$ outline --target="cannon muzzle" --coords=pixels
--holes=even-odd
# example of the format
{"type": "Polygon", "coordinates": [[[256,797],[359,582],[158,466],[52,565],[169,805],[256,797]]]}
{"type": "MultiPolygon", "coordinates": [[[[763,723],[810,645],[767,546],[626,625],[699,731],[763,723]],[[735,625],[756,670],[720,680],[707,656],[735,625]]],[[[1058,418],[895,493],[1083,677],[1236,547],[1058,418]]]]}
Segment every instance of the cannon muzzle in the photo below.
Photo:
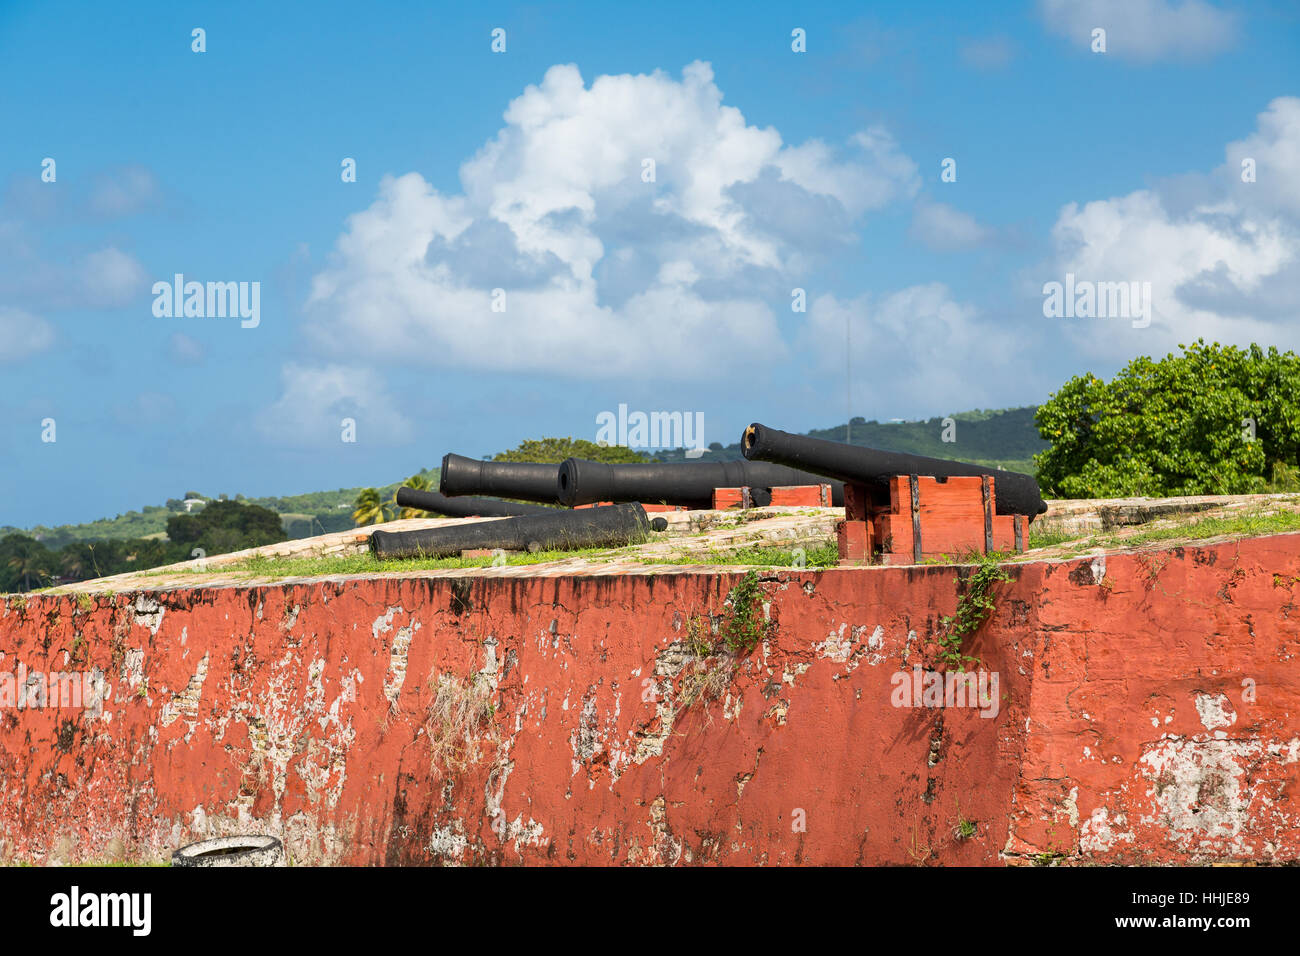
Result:
{"type": "Polygon", "coordinates": [[[442,462],[439,491],[446,496],[473,495],[485,495],[551,504],[557,503],[556,493],[558,464],[481,461],[447,453],[442,462]]]}
{"type": "Polygon", "coordinates": [[[395,502],[402,508],[412,508],[450,517],[504,517],[535,514],[553,513],[556,509],[539,505],[505,501],[497,499],[467,496],[449,497],[440,493],[403,487],[398,489],[395,502]]]}
{"type": "Polygon", "coordinates": [[[755,423],[745,430],[740,444],[746,460],[777,463],[864,486],[879,486],[895,475],[914,475],[941,478],[953,476],[993,476],[997,513],[1004,515],[1026,515],[1031,519],[1047,510],[1036,481],[1032,476],[967,463],[878,450],[792,434],[755,423]]]}
{"type": "Polygon", "coordinates": [[[547,509],[548,514],[533,514],[412,531],[374,531],[370,537],[370,550],[378,558],[444,557],[475,549],[529,550],[571,550],[600,547],[617,547],[644,542],[652,528],[644,510],[638,504],[620,504],[579,510],[547,509]]]}
{"type": "MultiPolygon", "coordinates": [[[[828,483],[822,477],[778,464],[744,461],[613,464],[570,458],[559,466],[557,499],[563,504],[571,506],[603,501],[657,503],[685,506],[694,509],[712,508],[714,488],[751,487],[755,504],[764,505],[770,503],[770,488],[828,483]]],[[[842,504],[842,484],[830,481],[835,505],[842,504]]]]}

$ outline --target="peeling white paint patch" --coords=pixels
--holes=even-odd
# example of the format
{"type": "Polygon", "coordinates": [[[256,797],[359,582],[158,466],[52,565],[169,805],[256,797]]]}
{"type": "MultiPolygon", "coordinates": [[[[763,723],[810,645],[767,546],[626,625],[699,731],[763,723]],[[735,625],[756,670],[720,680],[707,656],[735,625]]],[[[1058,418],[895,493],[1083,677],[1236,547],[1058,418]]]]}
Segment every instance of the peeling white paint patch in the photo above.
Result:
{"type": "Polygon", "coordinates": [[[469,844],[465,832],[463,823],[457,818],[450,826],[436,827],[432,830],[427,848],[429,852],[439,857],[460,862],[469,849],[469,844]]]}
{"type": "Polygon", "coordinates": [[[877,666],[886,660],[886,656],[883,652],[884,640],[884,629],[882,625],[877,625],[866,643],[869,653],[867,660],[869,666],[877,666]]]}
{"type": "Polygon", "coordinates": [[[410,643],[415,633],[422,626],[418,621],[396,630],[391,646],[389,667],[384,686],[384,693],[390,704],[395,708],[404,685],[410,643]]]}
{"type": "Polygon", "coordinates": [[[1134,843],[1135,835],[1127,830],[1127,817],[1123,814],[1118,812],[1112,820],[1106,807],[1100,807],[1094,810],[1090,818],[1084,822],[1080,834],[1080,850],[1083,854],[1109,852],[1116,844],[1121,842],[1134,843]]]}
{"type": "Polygon", "coordinates": [[[867,629],[865,625],[850,626],[842,623],[836,632],[831,632],[825,641],[812,645],[813,652],[820,658],[846,665],[843,677],[855,671],[868,651],[874,651],[868,658],[868,663],[874,666],[885,660],[885,655],[879,652],[884,642],[884,634],[883,627],[877,626],[874,632],[864,640],[867,629]]]}
{"type": "MultiPolygon", "coordinates": [[[[662,756],[665,743],[672,732],[676,715],[676,704],[667,690],[672,686],[671,681],[680,674],[690,657],[681,640],[669,644],[656,655],[652,699],[655,705],[655,719],[638,733],[639,738],[632,759],[638,766],[650,758],[662,756]]],[[[567,709],[567,692],[563,706],[567,709]]]]}
{"type": "Polygon", "coordinates": [[[384,614],[375,619],[372,625],[372,635],[375,641],[378,641],[380,633],[386,633],[392,630],[392,620],[395,615],[401,613],[405,613],[403,608],[394,606],[387,608],[384,614]]]}
{"type": "Polygon", "coordinates": [[[545,841],[543,825],[536,821],[530,816],[526,825],[522,821],[522,813],[507,826],[506,842],[513,842],[515,851],[522,856],[522,846],[526,845],[537,846],[542,846],[545,841]]]}
{"type": "Polygon", "coordinates": [[[139,594],[136,598],[133,607],[135,623],[147,627],[153,636],[156,636],[161,625],[165,610],[157,601],[144,594],[139,594]]]}
{"type": "Polygon", "coordinates": [[[743,701],[739,695],[734,697],[728,690],[723,703],[722,713],[724,719],[733,721],[739,717],[743,701]]]}
{"type": "Polygon", "coordinates": [[[1207,841],[1230,840],[1229,849],[1244,852],[1234,841],[1255,822],[1252,815],[1271,802],[1267,793],[1259,792],[1261,764],[1269,756],[1289,764],[1295,755],[1300,755],[1300,740],[1266,744],[1260,740],[1190,740],[1169,737],[1152,746],[1139,760],[1150,788],[1147,792],[1158,810],[1158,819],[1141,821],[1169,828],[1170,840],[1185,850],[1207,841]]]}
{"type": "Polygon", "coordinates": [[[603,749],[597,728],[597,710],[595,697],[593,693],[584,702],[580,716],[578,729],[575,734],[571,734],[570,741],[574,756],[572,763],[573,775],[577,774],[582,764],[590,760],[603,749]]]}
{"type": "Polygon", "coordinates": [[[1300,738],[1295,738],[1285,744],[1275,742],[1268,745],[1267,751],[1271,755],[1281,757],[1286,765],[1300,761],[1300,738]]]}
{"type": "Polygon", "coordinates": [[[127,685],[132,692],[139,687],[144,679],[143,670],[143,660],[144,652],[142,648],[128,648],[124,654],[119,676],[127,685]]]}
{"type": "Polygon", "coordinates": [[[1208,730],[1229,726],[1236,722],[1237,716],[1228,698],[1224,695],[1197,694],[1195,700],[1195,706],[1203,726],[1208,730]]]}
{"type": "Polygon", "coordinates": [[[802,676],[810,668],[810,664],[805,662],[801,662],[795,665],[793,669],[788,668],[782,672],[782,682],[792,686],[795,684],[797,677],[802,676]]]}
{"type": "Polygon", "coordinates": [[[1078,788],[1076,785],[1068,794],[1063,802],[1067,811],[1067,816],[1072,828],[1077,828],[1079,825],[1079,813],[1077,804],[1078,792],[1078,788]]]}
{"type": "Polygon", "coordinates": [[[840,663],[848,661],[852,648],[851,642],[844,637],[848,627],[846,623],[839,626],[838,632],[831,632],[825,641],[813,645],[813,649],[820,657],[840,663]]]}
{"type": "Polygon", "coordinates": [[[484,666],[480,673],[487,681],[490,688],[494,691],[498,688],[500,669],[500,663],[497,656],[496,649],[499,642],[494,636],[489,635],[484,641],[484,666]]]}
{"type": "Polygon", "coordinates": [[[161,726],[168,726],[181,716],[186,718],[189,728],[185,738],[188,743],[197,722],[202,689],[208,673],[209,655],[206,651],[198,664],[194,674],[183,689],[163,704],[160,717],[161,726]]]}

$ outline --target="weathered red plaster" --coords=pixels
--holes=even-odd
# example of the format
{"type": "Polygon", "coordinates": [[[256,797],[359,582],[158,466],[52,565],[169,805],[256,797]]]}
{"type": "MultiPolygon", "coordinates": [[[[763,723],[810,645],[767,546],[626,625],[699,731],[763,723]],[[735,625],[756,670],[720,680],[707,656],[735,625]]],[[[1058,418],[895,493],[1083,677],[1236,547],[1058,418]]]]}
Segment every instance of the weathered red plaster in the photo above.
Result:
{"type": "Polygon", "coordinates": [[[280,834],[297,863],[621,863],[992,864],[1053,857],[1102,862],[1300,859],[1300,626],[1300,535],[1011,567],[1015,580],[998,586],[996,612],[968,649],[1000,677],[998,716],[986,720],[974,708],[914,709],[891,707],[891,675],[917,664],[957,600],[955,568],[938,566],[763,572],[775,636],[742,660],[723,698],[680,706],[688,620],[722,608],[743,571],[549,577],[431,575],[91,596],[8,598],[0,623],[0,671],[106,669],[113,691],[102,716],[58,708],[0,712],[0,832],[5,857],[40,861],[162,856],[190,840],[234,831],[280,834]],[[434,767],[425,724],[439,674],[461,682],[480,673],[495,710],[464,773],[434,767]],[[974,837],[956,834],[961,819],[976,824],[974,837]]]}

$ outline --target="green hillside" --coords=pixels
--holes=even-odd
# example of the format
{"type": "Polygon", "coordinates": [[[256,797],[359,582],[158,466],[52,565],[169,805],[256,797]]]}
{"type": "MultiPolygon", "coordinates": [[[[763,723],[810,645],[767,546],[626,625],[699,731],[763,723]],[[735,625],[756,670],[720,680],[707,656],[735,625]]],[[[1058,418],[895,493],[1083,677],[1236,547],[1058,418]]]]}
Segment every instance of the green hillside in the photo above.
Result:
{"type": "MultiPolygon", "coordinates": [[[[185,511],[182,499],[170,499],[165,505],[145,506],[140,510],[77,525],[37,526],[27,529],[0,526],[0,538],[13,534],[26,534],[40,541],[48,548],[56,550],[71,542],[136,539],[165,535],[167,518],[185,511]]],[[[238,501],[267,508],[279,514],[286,534],[293,539],[353,528],[352,511],[361,487],[292,495],[249,498],[239,494],[233,497],[238,501]]],[[[400,485],[400,481],[381,487],[381,496],[389,499],[400,485]]],[[[438,468],[420,471],[436,487],[439,474],[438,468]]],[[[207,495],[198,494],[208,501],[207,495]]],[[[214,499],[226,497],[218,494],[214,499]]]]}
{"type": "MultiPolygon", "coordinates": [[[[885,423],[856,418],[848,426],[841,424],[805,433],[813,437],[843,442],[847,430],[853,444],[886,450],[961,460],[1030,473],[1034,471],[1032,456],[1047,447],[1034,424],[1035,406],[1001,410],[977,410],[952,414],[955,442],[943,442],[944,419],[936,417],[924,421],[885,423]]],[[[279,514],[286,534],[293,539],[352,528],[352,511],[361,487],[292,495],[249,498],[236,494],[235,500],[265,507],[279,514]]],[[[52,527],[38,526],[30,529],[0,528],[0,538],[15,532],[35,537],[52,550],[73,542],[148,538],[164,534],[168,517],[184,511],[183,501],[173,498],[166,503],[83,524],[52,527]]],[[[739,445],[714,443],[698,461],[737,460],[742,458],[739,445]]],[[[686,461],[683,449],[656,453],[653,458],[662,461],[686,461]]],[[[382,500],[391,497],[401,482],[394,482],[379,489],[382,500]]],[[[436,489],[439,475],[438,468],[420,471],[436,489]]]]}

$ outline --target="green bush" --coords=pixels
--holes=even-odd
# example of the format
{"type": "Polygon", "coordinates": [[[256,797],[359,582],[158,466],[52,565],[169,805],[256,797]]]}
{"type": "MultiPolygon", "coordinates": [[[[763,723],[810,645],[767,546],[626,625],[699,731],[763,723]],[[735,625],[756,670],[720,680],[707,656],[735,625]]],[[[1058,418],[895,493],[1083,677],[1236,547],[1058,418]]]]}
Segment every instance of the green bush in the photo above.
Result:
{"type": "Polygon", "coordinates": [[[497,454],[493,460],[507,462],[526,462],[559,463],[570,457],[610,463],[638,463],[648,461],[650,456],[632,450],[625,446],[606,446],[580,439],[551,437],[538,440],[526,440],[518,448],[497,454]]]}
{"type": "Polygon", "coordinates": [[[218,500],[208,504],[204,509],[193,514],[172,515],[167,521],[167,537],[175,545],[199,546],[209,555],[224,553],[284,541],[286,537],[279,514],[262,507],[229,500],[218,500]]]}
{"type": "Polygon", "coordinates": [[[1252,344],[1247,350],[1201,340],[1157,362],[1145,356],[1131,361],[1109,384],[1089,373],[1072,379],[1037,410],[1035,422],[1050,448],[1036,457],[1039,482],[1048,495],[1073,498],[1253,493],[1294,483],[1294,469],[1300,457],[1300,356],[1252,344]]]}

